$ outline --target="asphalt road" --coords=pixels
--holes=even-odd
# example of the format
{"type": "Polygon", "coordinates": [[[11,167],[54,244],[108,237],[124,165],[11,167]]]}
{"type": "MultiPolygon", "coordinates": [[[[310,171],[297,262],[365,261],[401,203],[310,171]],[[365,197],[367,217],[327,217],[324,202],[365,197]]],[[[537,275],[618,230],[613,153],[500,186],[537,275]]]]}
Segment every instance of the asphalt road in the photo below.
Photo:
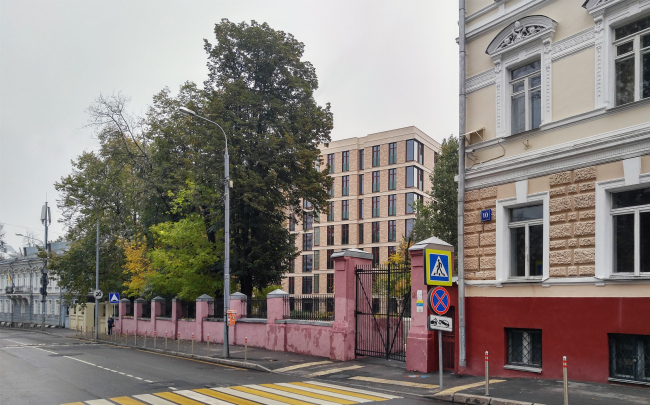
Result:
{"type": "MultiPolygon", "coordinates": [[[[295,399],[287,403],[310,403],[301,400],[304,390],[297,394],[296,388],[309,391],[315,400],[311,403],[336,403],[327,395],[321,399],[322,390],[341,396],[336,390],[345,389],[363,389],[357,384],[353,386],[325,380],[313,384],[325,383],[333,386],[284,386],[283,383],[304,383],[295,376],[275,374],[242,369],[103,344],[96,344],[71,338],[0,328],[0,404],[25,405],[52,405],[74,403],[97,405],[146,403],[145,399],[162,404],[161,396],[145,396],[149,394],[166,392],[162,397],[171,400],[165,404],[185,404],[210,403],[205,397],[188,390],[234,387],[242,391],[223,390],[230,394],[243,392],[247,389],[240,386],[255,384],[274,384],[267,388],[266,398],[254,396],[263,391],[256,391],[242,394],[247,400],[231,403],[273,403],[282,397],[276,396],[284,391],[295,399]],[[206,402],[187,402],[188,395],[206,402]],[[116,397],[130,397],[130,399],[115,400],[116,397]]],[[[390,398],[390,395],[368,388],[373,393],[387,397],[380,401],[373,401],[368,403],[403,404],[430,404],[438,401],[396,394],[400,398],[390,398]]],[[[356,403],[347,399],[337,403],[356,403]]],[[[211,403],[223,403],[212,398],[211,403]]]]}

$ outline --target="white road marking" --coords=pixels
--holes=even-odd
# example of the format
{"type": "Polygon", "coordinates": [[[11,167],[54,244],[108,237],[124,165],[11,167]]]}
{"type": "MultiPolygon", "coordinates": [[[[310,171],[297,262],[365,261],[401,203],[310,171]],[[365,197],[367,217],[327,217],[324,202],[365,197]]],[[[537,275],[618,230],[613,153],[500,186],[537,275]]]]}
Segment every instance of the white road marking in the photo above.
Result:
{"type": "Polygon", "coordinates": [[[149,394],[144,394],[142,395],[134,395],[133,397],[144,402],[148,403],[152,405],[178,405],[174,403],[153,395],[149,394]]]}
{"type": "Polygon", "coordinates": [[[339,404],[332,402],[299,394],[295,393],[272,388],[259,385],[245,385],[245,387],[265,392],[272,394],[278,395],[308,403],[313,403],[319,405],[332,405],[339,404]]]}
{"type": "Polygon", "coordinates": [[[312,373],[306,376],[309,378],[316,377],[330,374],[337,373],[343,371],[357,369],[365,367],[360,365],[355,365],[353,366],[345,367],[330,369],[325,370],[313,373],[312,373]]]}
{"type": "Polygon", "coordinates": [[[286,405],[286,402],[282,402],[258,396],[237,390],[229,388],[222,388],[214,389],[213,390],[226,394],[241,398],[250,400],[259,403],[266,405],[286,405]]]}
{"type": "Polygon", "coordinates": [[[92,366],[96,366],[98,365],[88,362],[84,361],[80,359],[69,356],[64,356],[64,357],[78,361],[92,366]]]}
{"type": "Polygon", "coordinates": [[[210,405],[230,405],[233,403],[223,401],[216,398],[212,397],[202,394],[189,390],[181,390],[174,393],[179,394],[199,402],[204,403],[210,405]]]}
{"type": "Polygon", "coordinates": [[[313,388],[295,384],[283,383],[276,384],[280,386],[286,387],[322,395],[327,395],[335,398],[365,403],[366,402],[372,402],[374,401],[362,398],[329,391],[325,390],[321,390],[313,388]]]}
{"type": "Polygon", "coordinates": [[[324,387],[347,390],[353,392],[374,396],[381,397],[388,399],[399,399],[400,397],[390,395],[382,393],[368,391],[355,388],[351,388],[346,386],[343,389],[339,386],[329,384],[317,381],[306,381],[306,383],[323,386],[324,387]]]}
{"type": "Polygon", "coordinates": [[[321,361],[317,362],[313,362],[301,364],[294,365],[272,370],[274,372],[284,372],[302,368],[333,363],[330,361],[321,361]]]}
{"type": "Polygon", "coordinates": [[[34,347],[35,349],[50,353],[54,354],[58,354],[58,353],[51,351],[43,349],[38,347],[34,347]]]}
{"type": "Polygon", "coordinates": [[[356,376],[348,378],[354,380],[372,382],[384,384],[388,384],[404,386],[409,387],[429,389],[435,389],[440,387],[438,385],[430,384],[419,383],[408,381],[391,380],[372,377],[356,376]]]}
{"type": "Polygon", "coordinates": [[[85,401],[87,404],[92,405],[114,405],[113,403],[107,400],[103,399],[99,399],[95,400],[85,401]]]}
{"type": "Polygon", "coordinates": [[[178,388],[171,387],[167,387],[170,389],[176,391],[177,389],[178,388]]]}

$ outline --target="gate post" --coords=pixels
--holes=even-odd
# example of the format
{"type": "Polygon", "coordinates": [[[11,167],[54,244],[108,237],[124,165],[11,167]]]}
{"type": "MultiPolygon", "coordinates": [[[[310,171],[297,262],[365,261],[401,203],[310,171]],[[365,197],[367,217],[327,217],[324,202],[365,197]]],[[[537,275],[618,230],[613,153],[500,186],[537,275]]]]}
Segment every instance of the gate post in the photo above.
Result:
{"type": "Polygon", "coordinates": [[[355,359],[356,315],[355,317],[356,305],[356,275],[355,270],[357,265],[372,265],[372,253],[362,251],[357,249],[348,249],[348,250],[336,252],[331,256],[334,263],[334,267],[335,271],[334,278],[335,307],[334,322],[332,326],[332,353],[331,358],[344,361],[355,359]]]}
{"type": "Polygon", "coordinates": [[[412,246],[409,250],[411,258],[411,326],[407,340],[406,363],[406,367],[407,371],[429,372],[438,371],[438,355],[436,349],[437,340],[434,332],[428,330],[428,322],[429,310],[426,304],[428,289],[424,279],[425,263],[424,253],[427,248],[439,248],[444,247],[444,251],[450,249],[453,253],[453,246],[435,237],[431,237],[412,246]],[[422,299],[424,303],[423,312],[417,312],[417,290],[422,291],[422,299]]]}

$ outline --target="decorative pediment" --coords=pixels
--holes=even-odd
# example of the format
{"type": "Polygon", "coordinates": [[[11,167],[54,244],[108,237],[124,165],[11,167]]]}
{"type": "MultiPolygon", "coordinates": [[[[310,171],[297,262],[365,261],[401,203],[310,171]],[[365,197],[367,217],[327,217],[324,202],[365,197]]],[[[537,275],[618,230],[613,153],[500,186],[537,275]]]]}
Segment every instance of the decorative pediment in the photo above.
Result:
{"type": "Polygon", "coordinates": [[[553,20],[545,16],[537,15],[525,17],[511,24],[502,30],[493,40],[487,48],[486,53],[491,56],[513,49],[519,46],[541,37],[548,33],[554,33],[557,23],[553,20]]]}
{"type": "Polygon", "coordinates": [[[590,12],[595,9],[607,3],[608,3],[612,4],[618,2],[615,0],[588,0],[584,2],[582,6],[590,12]]]}

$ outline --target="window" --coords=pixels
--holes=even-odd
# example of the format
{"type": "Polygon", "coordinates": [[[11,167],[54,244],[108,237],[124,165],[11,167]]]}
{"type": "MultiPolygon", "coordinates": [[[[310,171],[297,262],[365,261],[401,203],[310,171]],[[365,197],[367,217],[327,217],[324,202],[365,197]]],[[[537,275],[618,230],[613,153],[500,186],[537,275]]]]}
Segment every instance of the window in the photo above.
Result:
{"type": "Polygon", "coordinates": [[[342,203],[342,213],[341,211],[342,220],[348,220],[349,218],[349,200],[344,200],[340,203],[342,203]]]}
{"type": "Polygon", "coordinates": [[[319,223],[320,221],[320,212],[318,210],[314,210],[312,214],[313,214],[313,218],[314,222],[319,223]]]}
{"type": "Polygon", "coordinates": [[[388,155],[389,160],[389,164],[395,164],[397,161],[397,144],[398,143],[394,142],[393,143],[389,143],[389,157],[388,155]]]}
{"type": "Polygon", "coordinates": [[[330,202],[329,205],[329,211],[327,219],[329,223],[330,222],[334,221],[334,202],[330,202]]]}
{"type": "Polygon", "coordinates": [[[541,62],[538,60],[510,71],[511,107],[511,134],[515,134],[529,130],[538,128],[541,123],[541,62]]]}
{"type": "Polygon", "coordinates": [[[617,106],[650,97],[650,16],[622,26],[614,30],[615,64],[615,102],[617,106]]]}
{"type": "Polygon", "coordinates": [[[434,164],[437,164],[438,162],[438,152],[434,152],[434,164]]]}
{"type": "Polygon", "coordinates": [[[410,166],[406,168],[406,187],[415,187],[419,189],[419,190],[423,190],[423,170],[418,168],[414,166],[410,166]]]}
{"type": "Polygon", "coordinates": [[[396,254],[396,246],[389,246],[388,249],[388,256],[389,258],[394,255],[396,254]]]}
{"type": "Polygon", "coordinates": [[[415,212],[416,204],[416,200],[422,203],[424,198],[420,195],[416,193],[406,193],[405,196],[406,199],[405,204],[405,213],[407,214],[411,214],[415,212]]]}
{"type": "Polygon", "coordinates": [[[319,293],[319,275],[317,274],[316,273],[313,277],[313,282],[314,280],[313,287],[313,292],[317,294],[319,293]]]}
{"type": "Polygon", "coordinates": [[[392,242],[396,241],[396,221],[394,220],[390,220],[392,221],[388,221],[388,242],[392,242]]]}
{"type": "Polygon", "coordinates": [[[358,244],[363,244],[364,242],[364,224],[359,224],[358,229],[358,244]]]}
{"type": "Polygon", "coordinates": [[[364,201],[363,199],[359,199],[358,202],[358,218],[360,219],[364,219],[364,201]]]}
{"type": "Polygon", "coordinates": [[[335,198],[335,187],[334,182],[333,180],[331,187],[328,191],[328,195],[333,198],[334,196],[335,198]]]}
{"type": "Polygon", "coordinates": [[[310,294],[313,292],[312,287],[312,283],[313,281],[311,276],[309,277],[302,277],[302,294],[310,294]]]}
{"type": "Polygon", "coordinates": [[[372,217],[379,217],[380,215],[380,197],[376,196],[378,197],[372,197],[372,217]]]}
{"type": "Polygon", "coordinates": [[[534,329],[506,329],[508,342],[508,365],[542,368],[542,331],[534,329]]]}
{"type": "Polygon", "coordinates": [[[306,212],[308,213],[304,213],[303,220],[303,230],[311,230],[313,227],[313,214],[310,212],[306,212]]]}
{"type": "Polygon", "coordinates": [[[380,223],[378,222],[372,222],[372,243],[378,243],[380,238],[380,223]]]}
{"type": "Polygon", "coordinates": [[[407,219],[405,222],[405,235],[407,238],[410,237],[411,234],[413,230],[414,220],[415,219],[407,219]]]}
{"type": "Polygon", "coordinates": [[[342,181],[342,196],[348,196],[349,194],[349,176],[347,175],[341,177],[342,181]]]}
{"type": "Polygon", "coordinates": [[[332,154],[328,154],[328,158],[329,172],[330,174],[335,172],[335,167],[334,169],[335,163],[335,157],[334,153],[330,153],[332,154]]]}
{"type": "Polygon", "coordinates": [[[343,226],[342,224],[341,237],[341,244],[343,245],[347,245],[349,242],[349,226],[348,224],[344,224],[343,226]]]}
{"type": "Polygon", "coordinates": [[[289,218],[289,230],[291,231],[295,231],[295,227],[296,223],[295,218],[293,214],[291,214],[289,218]]]}
{"type": "Polygon", "coordinates": [[[543,260],[543,205],[534,205],[510,209],[510,234],[510,277],[534,278],[542,278],[544,265],[543,260]]]}
{"type": "Polygon", "coordinates": [[[372,172],[372,192],[379,192],[380,190],[380,171],[376,171],[372,172]]]}
{"type": "Polygon", "coordinates": [[[377,146],[373,146],[372,149],[372,167],[375,167],[380,166],[380,147],[379,145],[377,146]]]}
{"type": "Polygon", "coordinates": [[[379,247],[373,247],[372,249],[372,253],[373,257],[372,262],[373,267],[377,267],[379,264],[379,247]]]}
{"type": "Polygon", "coordinates": [[[303,251],[308,251],[312,250],[313,235],[310,233],[308,234],[303,234],[303,251]]]}
{"type": "Polygon", "coordinates": [[[391,216],[395,216],[396,214],[396,194],[394,194],[388,196],[388,215],[391,216]]]}
{"type": "Polygon", "coordinates": [[[359,195],[363,195],[364,193],[364,175],[362,174],[358,176],[358,193],[359,195]]]}
{"type": "Polygon", "coordinates": [[[313,255],[303,255],[302,258],[302,272],[311,272],[313,269],[313,255]]]}
{"type": "Polygon", "coordinates": [[[320,251],[316,250],[314,252],[313,265],[313,269],[315,270],[319,270],[320,268],[320,251]]]}
{"type": "Polygon", "coordinates": [[[389,169],[388,172],[388,190],[395,190],[396,188],[396,169],[389,169]]]}
{"type": "Polygon", "coordinates": [[[288,293],[290,294],[294,294],[295,292],[295,277],[291,277],[288,279],[289,283],[289,287],[288,285],[289,290],[288,293]]]}
{"type": "Polygon", "coordinates": [[[289,273],[295,273],[295,259],[293,259],[289,261],[289,273]]]}
{"type": "Polygon", "coordinates": [[[364,149],[360,149],[359,152],[358,170],[364,170],[365,166],[365,161],[364,163],[365,157],[365,153],[364,149]]]}
{"type": "Polygon", "coordinates": [[[327,288],[326,292],[330,294],[333,293],[334,293],[334,274],[327,274],[327,288]]]}
{"type": "Polygon", "coordinates": [[[307,200],[303,200],[303,208],[305,209],[309,209],[313,208],[313,207],[312,203],[307,200]]]}
{"type": "Polygon", "coordinates": [[[342,152],[342,172],[350,171],[349,170],[349,151],[346,151],[342,152]]]}
{"type": "Polygon", "coordinates": [[[610,377],[614,378],[645,382],[646,383],[650,382],[650,335],[609,334],[610,373],[610,377]]]}
{"type": "Polygon", "coordinates": [[[327,246],[334,245],[334,227],[333,225],[331,226],[327,226],[327,246]]]}
{"type": "Polygon", "coordinates": [[[333,249],[329,249],[328,251],[327,249],[327,269],[334,269],[334,262],[332,258],[334,251],[333,249]]]}
{"type": "Polygon", "coordinates": [[[407,154],[406,161],[415,161],[421,164],[424,164],[424,145],[420,142],[416,140],[406,140],[407,150],[407,154]]]}
{"type": "Polygon", "coordinates": [[[650,187],[611,194],[611,212],[613,217],[614,273],[632,273],[636,275],[645,272],[650,272],[650,253],[647,248],[650,244],[650,187]]]}
{"type": "Polygon", "coordinates": [[[319,246],[320,244],[320,231],[319,227],[315,227],[314,229],[313,238],[313,245],[315,246],[319,246]]]}

